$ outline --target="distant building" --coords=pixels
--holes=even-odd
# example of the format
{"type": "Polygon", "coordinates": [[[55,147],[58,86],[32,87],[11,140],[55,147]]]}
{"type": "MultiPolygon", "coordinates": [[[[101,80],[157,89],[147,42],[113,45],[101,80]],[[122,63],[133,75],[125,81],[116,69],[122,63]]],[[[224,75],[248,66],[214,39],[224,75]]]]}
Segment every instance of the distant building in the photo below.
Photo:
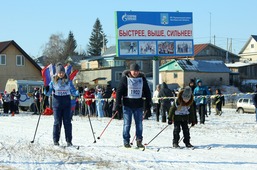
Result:
{"type": "Polygon", "coordinates": [[[188,85],[191,79],[200,79],[202,80],[204,85],[213,86],[225,85],[229,85],[229,75],[230,71],[223,62],[224,61],[215,61],[195,60],[175,60],[175,59],[165,64],[161,66],[160,65],[159,74],[160,83],[164,82],[168,83],[170,88],[184,87],[188,85]]]}
{"type": "Polygon", "coordinates": [[[251,35],[250,37],[244,46],[239,53],[240,58],[241,56],[241,61],[245,62],[243,61],[247,60],[250,61],[257,62],[257,35],[251,35]]]}
{"type": "Polygon", "coordinates": [[[28,80],[42,80],[41,73],[41,68],[24,50],[13,40],[9,41],[0,42],[0,91],[2,91],[5,89],[5,85],[8,79],[13,78],[11,79],[28,80]]]}

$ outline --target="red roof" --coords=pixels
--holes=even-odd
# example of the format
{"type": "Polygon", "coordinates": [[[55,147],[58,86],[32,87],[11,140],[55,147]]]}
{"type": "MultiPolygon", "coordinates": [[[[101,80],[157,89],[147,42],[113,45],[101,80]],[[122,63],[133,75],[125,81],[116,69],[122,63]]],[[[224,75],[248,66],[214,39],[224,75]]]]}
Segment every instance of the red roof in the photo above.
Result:
{"type": "Polygon", "coordinates": [[[210,44],[196,44],[198,45],[194,45],[194,55],[192,56],[195,56],[210,44]]]}

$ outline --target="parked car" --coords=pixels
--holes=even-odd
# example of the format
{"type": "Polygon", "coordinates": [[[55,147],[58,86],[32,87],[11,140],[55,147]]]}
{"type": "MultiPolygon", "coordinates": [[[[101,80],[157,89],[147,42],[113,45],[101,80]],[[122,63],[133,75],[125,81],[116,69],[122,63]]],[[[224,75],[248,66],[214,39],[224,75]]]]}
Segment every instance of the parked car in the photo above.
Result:
{"type": "Polygon", "coordinates": [[[255,113],[255,107],[251,98],[239,98],[237,102],[237,112],[240,113],[255,113]]]}

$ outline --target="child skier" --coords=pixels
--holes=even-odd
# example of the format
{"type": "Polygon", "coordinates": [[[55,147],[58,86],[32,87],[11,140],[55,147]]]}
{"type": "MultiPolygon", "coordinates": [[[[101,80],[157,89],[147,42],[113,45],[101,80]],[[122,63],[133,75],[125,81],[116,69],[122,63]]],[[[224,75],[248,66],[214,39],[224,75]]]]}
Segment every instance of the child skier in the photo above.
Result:
{"type": "Polygon", "coordinates": [[[184,142],[186,147],[193,147],[190,142],[190,134],[188,124],[191,123],[193,127],[195,124],[194,120],[195,120],[193,112],[194,112],[193,100],[194,100],[190,86],[186,86],[185,88],[180,91],[177,98],[173,104],[169,111],[168,120],[168,124],[170,124],[174,123],[173,138],[173,147],[178,148],[179,146],[179,142],[180,136],[179,134],[181,129],[179,128],[182,127],[184,137],[183,142],[184,142]]]}

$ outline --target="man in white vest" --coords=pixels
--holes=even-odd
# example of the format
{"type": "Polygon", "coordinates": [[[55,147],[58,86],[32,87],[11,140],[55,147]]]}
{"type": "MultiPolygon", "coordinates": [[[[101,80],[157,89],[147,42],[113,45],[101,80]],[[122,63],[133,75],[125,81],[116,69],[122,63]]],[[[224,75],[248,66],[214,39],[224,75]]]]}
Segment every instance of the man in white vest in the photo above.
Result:
{"type": "Polygon", "coordinates": [[[143,126],[142,122],[143,118],[143,109],[144,99],[145,101],[145,107],[150,110],[151,104],[151,93],[146,79],[144,74],[138,70],[140,70],[139,64],[134,63],[130,65],[130,70],[125,70],[117,88],[116,97],[116,105],[115,110],[118,111],[122,110],[121,108],[123,108],[123,116],[124,121],[123,128],[123,139],[124,145],[127,149],[131,147],[130,142],[130,131],[132,119],[132,114],[134,117],[136,128],[136,135],[137,147],[143,148],[142,142],[143,138],[142,134],[143,130],[143,126]]]}

